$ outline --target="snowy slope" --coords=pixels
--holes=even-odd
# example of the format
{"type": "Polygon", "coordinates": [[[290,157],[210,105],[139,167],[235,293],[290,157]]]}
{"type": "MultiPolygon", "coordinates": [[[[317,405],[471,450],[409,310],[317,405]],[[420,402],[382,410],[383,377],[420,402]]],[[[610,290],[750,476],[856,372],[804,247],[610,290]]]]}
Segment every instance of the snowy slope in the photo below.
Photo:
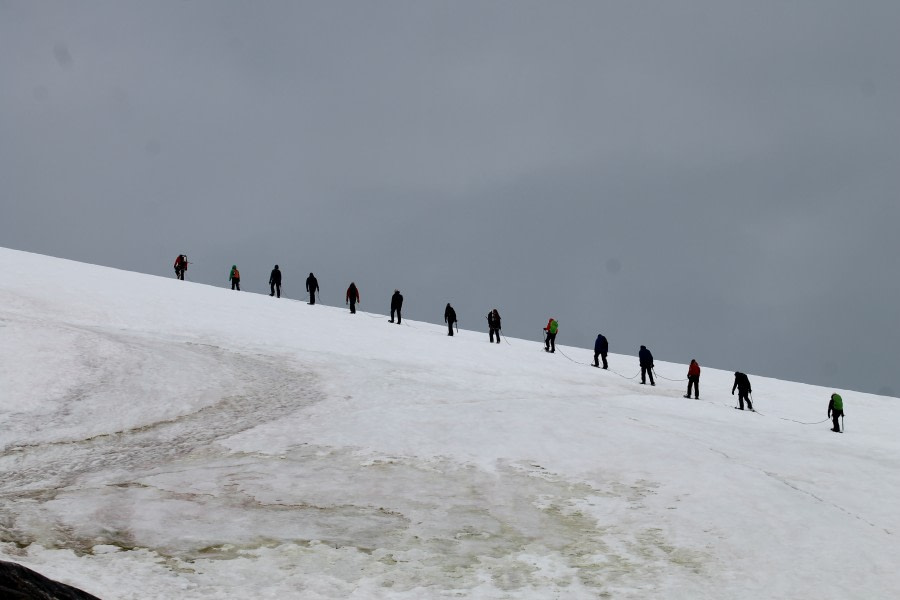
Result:
{"type": "MultiPolygon", "coordinates": [[[[380,315],[251,294],[0,249],[0,555],[106,599],[119,598],[740,598],[890,598],[900,591],[900,450],[896,400],[845,391],[847,434],[832,434],[823,420],[831,390],[751,375],[758,414],[733,410],[732,374],[704,369],[700,401],[682,399],[684,383],[660,379],[655,389],[626,378],[638,371],[634,356],[610,355],[611,373],[587,367],[591,351],[562,346],[554,356],[542,352],[538,340],[488,344],[486,331],[447,336],[443,325],[408,322],[392,326],[380,315]]],[[[687,365],[657,362],[658,375],[682,380],[687,365]]]]}

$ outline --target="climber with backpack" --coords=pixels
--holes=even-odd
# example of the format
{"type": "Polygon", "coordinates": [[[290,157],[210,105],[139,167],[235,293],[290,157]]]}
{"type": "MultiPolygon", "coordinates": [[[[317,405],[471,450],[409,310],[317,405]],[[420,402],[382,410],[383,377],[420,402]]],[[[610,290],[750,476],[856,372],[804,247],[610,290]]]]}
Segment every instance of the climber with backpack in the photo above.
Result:
{"type": "Polygon", "coordinates": [[[396,316],[396,323],[401,325],[401,311],[403,303],[403,297],[399,290],[395,289],[390,302],[390,307],[391,317],[389,321],[391,323],[395,323],[395,314],[396,316]]]}
{"type": "Polygon", "coordinates": [[[489,329],[489,339],[492,344],[496,334],[496,341],[499,345],[500,342],[501,318],[497,309],[493,309],[487,316],[487,318],[489,329]]]}
{"type": "Polygon", "coordinates": [[[550,318],[546,327],[542,329],[546,332],[545,345],[545,351],[551,353],[555,352],[555,340],[558,330],[558,323],[554,318],[550,318]]]}
{"type": "Polygon", "coordinates": [[[653,377],[654,365],[654,361],[653,356],[649,349],[647,349],[645,345],[641,345],[638,353],[641,379],[641,384],[646,385],[646,376],[649,375],[650,383],[651,386],[655,386],[654,375],[653,377]]]}
{"type": "Polygon", "coordinates": [[[687,374],[688,383],[687,392],[684,396],[686,398],[690,398],[692,389],[693,388],[695,399],[699,399],[699,383],[701,370],[699,365],[696,360],[692,359],[687,374]]]}
{"type": "Polygon", "coordinates": [[[231,289],[234,290],[240,291],[240,273],[236,265],[233,265],[230,272],[229,277],[230,282],[231,280],[231,289]]]}
{"type": "Polygon", "coordinates": [[[750,395],[752,392],[752,388],[748,376],[741,372],[734,372],[735,377],[733,387],[731,392],[733,396],[736,388],[738,391],[739,407],[734,407],[744,411],[744,403],[746,399],[748,410],[754,411],[750,395]]]}
{"type": "Polygon", "coordinates": [[[454,334],[453,326],[457,321],[457,316],[455,311],[449,302],[447,303],[444,315],[445,323],[448,324],[449,330],[448,336],[453,336],[454,334]]]}
{"type": "Polygon", "coordinates": [[[176,278],[180,280],[184,280],[184,272],[186,271],[188,263],[186,256],[187,255],[181,254],[175,259],[174,267],[176,278]]]}
{"type": "Polygon", "coordinates": [[[314,305],[316,300],[316,294],[319,290],[318,282],[316,278],[311,271],[306,281],[306,288],[310,295],[310,300],[307,304],[314,305]]]}
{"type": "Polygon", "coordinates": [[[603,369],[608,369],[607,354],[608,356],[608,339],[602,334],[599,333],[595,341],[594,350],[593,366],[599,368],[600,364],[599,360],[602,359],[603,369]]]}
{"type": "Polygon", "coordinates": [[[271,272],[270,277],[269,283],[271,292],[270,291],[270,296],[276,296],[280,298],[282,278],[282,274],[280,270],[278,265],[276,264],[271,272]]]}
{"type": "Polygon", "coordinates": [[[839,425],[839,418],[844,416],[842,396],[834,392],[831,396],[828,407],[828,417],[832,418],[833,426],[831,431],[836,432],[841,432],[841,429],[839,425]]]}
{"type": "Polygon", "coordinates": [[[360,302],[360,297],[358,289],[355,282],[351,282],[351,283],[347,290],[345,300],[345,304],[349,304],[350,308],[350,313],[355,315],[356,309],[356,304],[360,302]]]}

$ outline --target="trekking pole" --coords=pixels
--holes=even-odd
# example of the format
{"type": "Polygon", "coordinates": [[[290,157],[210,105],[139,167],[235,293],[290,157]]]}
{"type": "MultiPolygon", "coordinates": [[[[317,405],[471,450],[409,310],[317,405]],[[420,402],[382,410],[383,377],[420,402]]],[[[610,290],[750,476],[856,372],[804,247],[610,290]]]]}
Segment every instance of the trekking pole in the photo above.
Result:
{"type": "Polygon", "coordinates": [[[456,329],[457,334],[458,332],[458,321],[455,321],[456,329]]]}
{"type": "Polygon", "coordinates": [[[845,432],[844,415],[842,410],[841,421],[841,427],[842,433],[846,433],[845,432]]]}

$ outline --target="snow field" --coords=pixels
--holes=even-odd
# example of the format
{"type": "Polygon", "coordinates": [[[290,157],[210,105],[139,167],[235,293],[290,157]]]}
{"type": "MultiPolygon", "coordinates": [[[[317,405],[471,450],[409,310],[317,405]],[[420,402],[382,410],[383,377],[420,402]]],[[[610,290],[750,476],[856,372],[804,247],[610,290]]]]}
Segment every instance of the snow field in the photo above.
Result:
{"type": "MultiPolygon", "coordinates": [[[[0,547],[7,557],[104,598],[446,598],[890,598],[900,583],[897,573],[900,483],[895,400],[786,382],[751,375],[758,414],[732,410],[732,373],[703,367],[701,401],[682,399],[686,384],[658,379],[656,388],[542,352],[539,340],[488,345],[486,331],[447,336],[444,324],[386,323],[387,317],[166,279],[0,249],[4,279],[0,286],[0,547]],[[831,392],[843,393],[848,413],[848,434],[832,434],[822,421],[831,392]]],[[[610,367],[627,377],[639,370],[634,356],[609,355],[610,367]]],[[[686,365],[657,361],[658,374],[683,379],[686,365]]],[[[589,363],[591,350],[557,346],[576,362],[589,363]]]]}

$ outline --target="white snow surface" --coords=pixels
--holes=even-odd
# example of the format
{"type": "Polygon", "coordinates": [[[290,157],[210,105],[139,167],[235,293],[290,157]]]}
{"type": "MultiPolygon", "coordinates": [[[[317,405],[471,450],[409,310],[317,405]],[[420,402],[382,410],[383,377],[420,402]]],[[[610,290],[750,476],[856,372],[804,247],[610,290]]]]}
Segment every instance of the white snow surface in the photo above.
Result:
{"type": "MultiPolygon", "coordinates": [[[[732,372],[703,369],[700,401],[683,398],[685,383],[660,378],[655,388],[627,378],[639,370],[635,356],[611,354],[609,371],[591,368],[592,351],[560,345],[557,354],[544,353],[540,341],[515,339],[490,345],[485,329],[447,337],[444,325],[409,321],[391,325],[383,312],[349,314],[347,308],[316,305],[0,249],[0,549],[2,556],[106,599],[239,598],[372,599],[805,598],[896,598],[900,592],[900,450],[896,399],[750,376],[758,414],[733,410],[732,372]],[[834,390],[845,397],[847,432],[830,433],[825,410],[834,390]]],[[[681,381],[693,356],[656,363],[659,376],[681,381]]],[[[359,305],[375,312],[387,308],[387,296],[359,305]]],[[[722,344],[741,343],[723,332],[722,344]]]]}

